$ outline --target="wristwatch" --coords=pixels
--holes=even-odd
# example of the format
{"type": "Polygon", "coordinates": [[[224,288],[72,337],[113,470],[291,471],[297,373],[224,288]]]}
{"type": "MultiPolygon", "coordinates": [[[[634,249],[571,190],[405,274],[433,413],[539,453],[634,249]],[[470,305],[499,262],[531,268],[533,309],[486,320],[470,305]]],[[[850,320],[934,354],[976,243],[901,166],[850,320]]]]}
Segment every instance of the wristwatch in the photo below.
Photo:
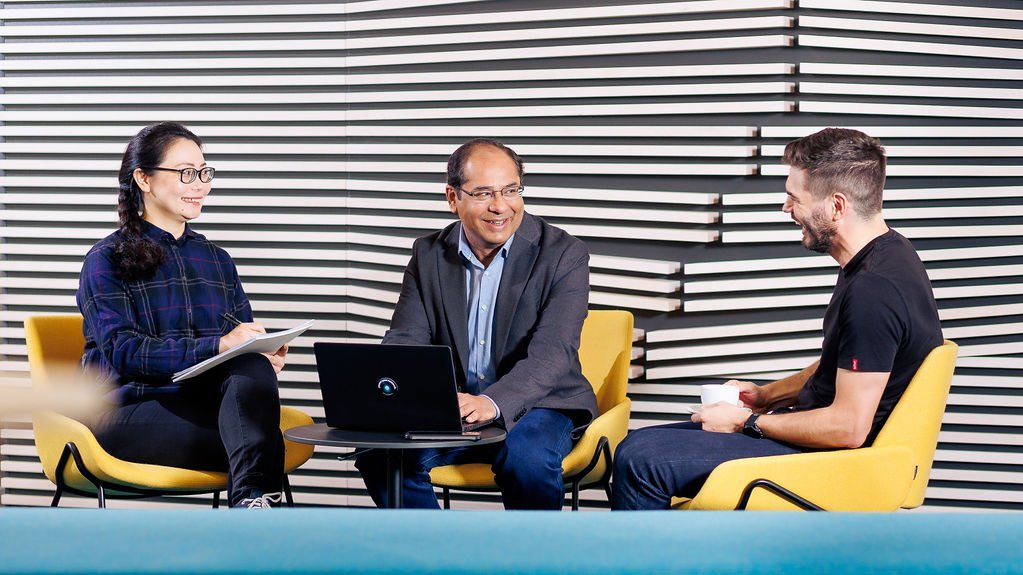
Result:
{"type": "Polygon", "coordinates": [[[743,425],[742,430],[743,434],[753,438],[760,439],[765,437],[764,433],[758,425],[757,421],[761,414],[754,413],[749,416],[743,425]]]}

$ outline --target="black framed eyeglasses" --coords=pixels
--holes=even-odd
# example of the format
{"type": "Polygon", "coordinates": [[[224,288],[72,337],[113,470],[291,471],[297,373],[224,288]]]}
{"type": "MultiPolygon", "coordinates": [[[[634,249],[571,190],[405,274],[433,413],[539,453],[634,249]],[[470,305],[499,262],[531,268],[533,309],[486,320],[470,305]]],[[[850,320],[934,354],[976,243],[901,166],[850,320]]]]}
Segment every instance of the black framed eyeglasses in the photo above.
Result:
{"type": "Polygon", "coordinates": [[[213,180],[215,173],[215,168],[207,166],[200,169],[190,168],[178,169],[158,167],[143,168],[146,169],[157,170],[169,172],[178,172],[181,183],[189,184],[195,181],[197,176],[202,183],[208,183],[213,180]]]}
{"type": "Polygon", "coordinates": [[[524,186],[518,185],[516,186],[509,186],[500,190],[496,190],[489,188],[480,188],[468,191],[460,187],[456,189],[465,194],[472,200],[482,203],[492,201],[498,193],[505,199],[513,199],[521,196],[524,191],[524,186]]]}

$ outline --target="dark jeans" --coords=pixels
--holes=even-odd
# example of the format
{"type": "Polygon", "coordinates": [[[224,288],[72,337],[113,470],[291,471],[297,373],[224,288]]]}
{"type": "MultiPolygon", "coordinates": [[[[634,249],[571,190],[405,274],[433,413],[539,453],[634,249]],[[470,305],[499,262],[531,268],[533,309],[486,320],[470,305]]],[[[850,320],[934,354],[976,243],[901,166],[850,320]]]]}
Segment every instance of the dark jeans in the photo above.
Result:
{"type": "MultiPolygon", "coordinates": [[[[429,472],[433,467],[464,463],[491,463],[506,509],[539,509],[560,510],[564,501],[564,484],[562,478],[562,461],[574,445],[571,436],[573,425],[571,418],[556,410],[536,408],[527,413],[508,434],[504,442],[487,446],[438,449],[404,450],[403,506],[409,508],[439,508],[438,500],[429,479],[429,472]]],[[[386,506],[386,467],[385,454],[379,450],[374,450],[357,457],[356,464],[375,503],[380,507],[386,506]]]]}
{"type": "Polygon", "coordinates": [[[640,429],[629,434],[617,449],[614,458],[612,509],[623,510],[669,509],[671,497],[693,497],[700,489],[713,469],[723,462],[744,458],[800,453],[799,449],[768,439],[755,439],[739,433],[718,433],[702,431],[700,424],[684,422],[640,429]]]}
{"type": "Polygon", "coordinates": [[[257,354],[244,354],[195,378],[183,381],[179,392],[143,400],[113,408],[91,425],[99,442],[112,456],[128,461],[210,471],[227,471],[229,476],[229,502],[234,505],[254,491],[281,492],[283,482],[284,446],[280,428],[280,406],[276,375],[267,358],[257,354]]]}

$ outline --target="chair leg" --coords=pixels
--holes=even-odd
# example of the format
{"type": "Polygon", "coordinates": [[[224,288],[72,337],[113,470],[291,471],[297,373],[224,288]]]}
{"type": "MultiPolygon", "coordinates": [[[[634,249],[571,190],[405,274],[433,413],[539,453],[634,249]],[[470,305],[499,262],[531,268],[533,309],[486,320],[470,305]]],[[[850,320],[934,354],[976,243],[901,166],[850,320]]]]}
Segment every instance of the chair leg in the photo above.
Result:
{"type": "Polygon", "coordinates": [[[290,507],[294,507],[294,501],[293,494],[291,488],[289,479],[286,473],[283,478],[283,482],[282,484],[287,506],[290,507]]]}
{"type": "Polygon", "coordinates": [[[442,487],[443,508],[450,511],[450,491],[447,487],[443,488],[442,487]]]}
{"type": "Polygon", "coordinates": [[[764,479],[756,479],[748,484],[744,489],[735,510],[746,510],[753,491],[758,487],[770,492],[779,497],[806,511],[826,511],[825,509],[815,504],[770,480],[764,479]]]}
{"type": "Polygon", "coordinates": [[[95,486],[97,491],[98,508],[106,508],[106,496],[102,481],[89,472],[76,445],[72,442],[68,442],[58,462],[56,473],[59,482],[58,487],[63,487],[63,474],[69,457],[74,460],[76,467],[83,477],[95,486]]]}
{"type": "Polygon", "coordinates": [[[68,461],[71,456],[72,443],[68,442],[64,447],[59,458],[54,472],[56,489],[54,497],[51,503],[51,507],[57,507],[61,498],[64,488],[64,472],[68,461]]]}
{"type": "Polygon", "coordinates": [[[603,485],[609,501],[611,497],[610,484],[612,452],[607,437],[601,437],[590,461],[585,468],[574,475],[564,478],[571,484],[572,504],[572,511],[579,511],[579,493],[583,479],[596,467],[603,457],[606,464],[602,477],[597,482],[603,485]]]}
{"type": "MultiPolygon", "coordinates": [[[[96,488],[98,508],[106,508],[106,489],[102,480],[91,473],[85,465],[82,456],[74,442],[68,442],[65,446],[57,463],[55,471],[55,478],[56,490],[50,506],[57,507],[64,491],[68,490],[73,493],[85,495],[88,493],[68,487],[63,478],[69,463],[72,459],[80,474],[96,488]]],[[[137,496],[150,497],[163,494],[157,491],[137,490],[137,496]]],[[[215,491],[213,495],[212,507],[215,509],[219,508],[220,500],[220,491],[215,491]]],[[[290,504],[291,502],[290,485],[285,483],[290,504]]],[[[120,489],[119,486],[111,484],[110,487],[116,490],[120,489]]]]}

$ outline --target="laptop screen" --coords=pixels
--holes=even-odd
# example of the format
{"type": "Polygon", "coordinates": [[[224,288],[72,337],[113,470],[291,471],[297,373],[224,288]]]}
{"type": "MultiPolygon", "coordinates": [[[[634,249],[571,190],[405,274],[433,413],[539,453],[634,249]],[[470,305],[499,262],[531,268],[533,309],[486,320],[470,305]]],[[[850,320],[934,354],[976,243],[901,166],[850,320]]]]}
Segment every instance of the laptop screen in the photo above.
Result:
{"type": "Polygon", "coordinates": [[[346,430],[403,432],[412,431],[461,431],[462,427],[457,400],[457,387],[451,350],[445,346],[344,343],[316,342],[314,348],[327,426],[346,430]]]}

